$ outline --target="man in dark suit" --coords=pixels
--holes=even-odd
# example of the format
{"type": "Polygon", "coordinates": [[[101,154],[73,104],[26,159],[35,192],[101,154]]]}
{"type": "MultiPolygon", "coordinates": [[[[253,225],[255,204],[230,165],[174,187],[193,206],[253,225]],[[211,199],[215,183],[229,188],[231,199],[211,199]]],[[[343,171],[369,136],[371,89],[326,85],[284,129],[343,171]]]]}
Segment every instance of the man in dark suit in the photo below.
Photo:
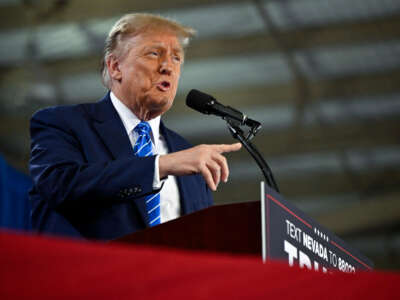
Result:
{"type": "Polygon", "coordinates": [[[42,110],[36,113],[31,119],[31,150],[30,171],[35,185],[29,194],[33,207],[31,215],[33,227],[41,232],[78,237],[109,240],[161,223],[212,205],[212,197],[209,189],[216,190],[220,180],[226,181],[229,173],[227,162],[222,153],[240,150],[240,144],[226,145],[201,145],[194,148],[180,136],[164,126],[159,117],[171,107],[175,97],[184,56],[184,48],[195,31],[170,20],[149,14],[129,14],[120,19],[111,30],[106,41],[102,72],[103,82],[110,91],[99,103],[55,107],[42,110]]]}

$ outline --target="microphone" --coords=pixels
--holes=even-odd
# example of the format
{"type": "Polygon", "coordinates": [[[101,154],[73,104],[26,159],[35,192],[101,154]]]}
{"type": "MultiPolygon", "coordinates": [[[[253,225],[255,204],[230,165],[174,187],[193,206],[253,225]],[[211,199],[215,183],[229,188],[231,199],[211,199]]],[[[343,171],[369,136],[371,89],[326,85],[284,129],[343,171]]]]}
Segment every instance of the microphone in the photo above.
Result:
{"type": "Polygon", "coordinates": [[[280,191],[273,177],[272,172],[265,160],[254,145],[250,141],[261,128],[261,124],[254,120],[250,119],[245,115],[239,111],[231,107],[223,105],[211,96],[207,94],[194,89],[192,89],[187,96],[186,101],[187,106],[195,110],[205,114],[213,114],[221,117],[227,121],[229,130],[234,138],[239,140],[245,147],[255,160],[262,171],[268,185],[278,192],[280,191]],[[238,127],[238,123],[241,125],[245,125],[251,127],[246,138],[245,138],[242,130],[238,127]]]}
{"type": "Polygon", "coordinates": [[[192,89],[187,96],[186,101],[186,105],[195,110],[205,114],[211,114],[219,116],[225,119],[232,119],[240,123],[240,125],[246,125],[252,127],[260,127],[260,123],[249,118],[244,114],[237,110],[229,106],[226,106],[220,103],[214,98],[212,96],[194,89],[192,89]]]}

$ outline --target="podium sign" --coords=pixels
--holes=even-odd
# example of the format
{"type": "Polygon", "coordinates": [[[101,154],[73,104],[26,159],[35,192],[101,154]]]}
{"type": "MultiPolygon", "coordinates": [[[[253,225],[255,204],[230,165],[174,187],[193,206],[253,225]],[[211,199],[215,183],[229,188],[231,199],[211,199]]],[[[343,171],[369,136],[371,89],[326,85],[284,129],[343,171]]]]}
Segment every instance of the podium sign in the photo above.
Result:
{"type": "Polygon", "coordinates": [[[261,186],[262,241],[262,252],[263,260],[287,260],[290,266],[296,264],[302,267],[326,272],[329,270],[338,270],[343,272],[354,273],[358,270],[372,270],[373,264],[370,260],[348,245],[334,234],[319,224],[293,205],[288,202],[279,194],[268,187],[262,181],[261,186]]]}

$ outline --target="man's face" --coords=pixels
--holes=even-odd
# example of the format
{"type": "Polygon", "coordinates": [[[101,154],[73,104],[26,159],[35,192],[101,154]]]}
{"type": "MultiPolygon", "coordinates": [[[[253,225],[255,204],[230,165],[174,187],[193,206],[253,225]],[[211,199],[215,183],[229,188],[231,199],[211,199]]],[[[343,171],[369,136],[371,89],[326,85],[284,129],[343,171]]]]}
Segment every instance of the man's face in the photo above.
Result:
{"type": "Polygon", "coordinates": [[[148,120],[164,113],[171,107],[177,91],[181,65],[183,61],[183,50],[177,38],[173,33],[167,32],[146,32],[133,37],[127,41],[129,49],[127,53],[118,61],[118,65],[120,73],[118,92],[117,96],[142,120],[148,120]]]}

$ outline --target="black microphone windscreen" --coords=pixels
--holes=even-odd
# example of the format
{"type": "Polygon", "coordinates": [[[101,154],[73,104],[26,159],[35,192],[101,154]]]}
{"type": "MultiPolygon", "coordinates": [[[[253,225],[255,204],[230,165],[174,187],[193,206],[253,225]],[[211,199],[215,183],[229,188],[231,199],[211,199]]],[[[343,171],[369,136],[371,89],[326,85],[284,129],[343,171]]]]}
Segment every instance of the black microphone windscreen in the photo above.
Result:
{"type": "Polygon", "coordinates": [[[209,95],[194,89],[192,89],[187,96],[186,101],[186,105],[192,108],[193,109],[203,113],[209,113],[209,105],[211,101],[216,100],[211,96],[209,95]]]}

